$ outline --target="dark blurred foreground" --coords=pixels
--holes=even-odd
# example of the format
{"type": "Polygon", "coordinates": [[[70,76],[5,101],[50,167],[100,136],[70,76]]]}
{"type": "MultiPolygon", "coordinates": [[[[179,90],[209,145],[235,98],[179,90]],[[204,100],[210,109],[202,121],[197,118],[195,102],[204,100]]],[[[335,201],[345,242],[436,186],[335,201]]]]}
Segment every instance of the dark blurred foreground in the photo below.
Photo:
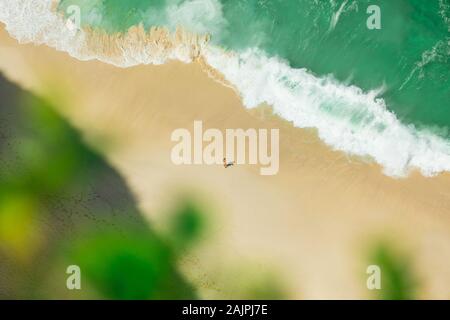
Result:
{"type": "MultiPolygon", "coordinates": [[[[98,155],[84,144],[79,134],[44,101],[23,92],[0,77],[0,298],[14,299],[31,298],[47,299],[62,298],[153,299],[177,299],[196,298],[195,291],[176,270],[177,250],[175,241],[165,240],[155,234],[136,207],[133,197],[128,191],[124,179],[98,155]],[[70,265],[76,265],[81,269],[82,290],[68,290],[66,280],[71,274],[65,272],[70,265]]],[[[195,231],[196,209],[187,203],[181,205],[177,234],[187,243],[195,231]]]]}

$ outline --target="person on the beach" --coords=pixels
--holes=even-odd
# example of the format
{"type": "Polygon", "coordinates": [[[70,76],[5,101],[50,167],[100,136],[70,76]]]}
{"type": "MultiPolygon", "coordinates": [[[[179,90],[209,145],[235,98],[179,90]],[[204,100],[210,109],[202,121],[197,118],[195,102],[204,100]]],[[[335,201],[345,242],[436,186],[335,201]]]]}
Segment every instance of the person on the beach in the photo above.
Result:
{"type": "Polygon", "coordinates": [[[234,162],[232,161],[228,163],[227,164],[226,158],[223,158],[223,163],[225,168],[227,168],[234,165],[234,162]]]}

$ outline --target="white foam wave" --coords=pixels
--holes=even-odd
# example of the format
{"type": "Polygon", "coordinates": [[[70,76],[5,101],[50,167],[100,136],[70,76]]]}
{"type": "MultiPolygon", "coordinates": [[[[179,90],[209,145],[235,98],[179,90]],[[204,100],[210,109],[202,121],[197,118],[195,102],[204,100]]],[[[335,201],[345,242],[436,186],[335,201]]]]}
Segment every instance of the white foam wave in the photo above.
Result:
{"type": "Polygon", "coordinates": [[[239,91],[246,106],[252,108],[264,103],[272,105],[275,113],[292,122],[294,126],[303,128],[308,127],[317,128],[320,138],[335,149],[359,156],[369,156],[382,165],[386,174],[392,176],[405,176],[413,168],[417,168],[427,177],[450,169],[450,142],[432,133],[417,129],[412,125],[403,125],[386,107],[384,100],[376,97],[380,91],[363,92],[359,87],[342,85],[330,77],[318,78],[304,69],[292,69],[285,61],[274,57],[270,58],[257,49],[250,49],[240,54],[231,54],[216,48],[209,48],[205,54],[209,64],[220,71],[239,91]]]}
{"type": "Polygon", "coordinates": [[[344,9],[347,4],[348,0],[345,0],[341,5],[338,10],[334,13],[333,14],[331,18],[329,30],[327,31],[331,31],[334,30],[344,9]]]}
{"type": "Polygon", "coordinates": [[[69,53],[73,55],[79,52],[84,40],[83,33],[66,27],[65,22],[57,15],[52,12],[52,8],[54,4],[52,0],[34,0],[16,1],[0,0],[0,21],[5,23],[7,31],[14,37],[22,43],[33,42],[39,44],[44,44],[69,53]]]}
{"type": "Polygon", "coordinates": [[[175,3],[167,7],[165,11],[166,18],[166,22],[172,30],[178,26],[182,26],[191,32],[199,34],[207,34],[205,33],[213,34],[215,38],[220,36],[221,32],[227,24],[227,20],[223,17],[221,1],[216,0],[190,0],[179,3],[175,3]]]}
{"type": "MultiPolygon", "coordinates": [[[[411,168],[418,168],[424,175],[429,176],[444,171],[450,171],[450,142],[433,134],[402,123],[387,109],[384,101],[377,97],[380,91],[364,92],[357,87],[342,84],[329,77],[316,77],[306,70],[290,68],[287,62],[275,57],[269,57],[257,49],[250,49],[242,53],[226,52],[211,45],[206,45],[199,48],[200,52],[211,66],[220,71],[229,82],[233,84],[240,94],[246,107],[253,108],[264,102],[272,105],[275,113],[293,123],[297,127],[317,127],[320,138],[333,148],[355,155],[372,157],[375,161],[382,165],[386,174],[393,176],[405,176],[411,168]]],[[[123,67],[127,67],[140,64],[160,64],[171,58],[189,62],[191,56],[191,44],[177,46],[170,51],[157,51],[152,45],[130,43],[122,48],[120,60],[98,55],[86,49],[86,36],[83,30],[70,30],[62,17],[52,11],[53,0],[23,0],[15,2],[0,0],[0,21],[4,22],[9,33],[21,42],[30,42],[47,45],[68,53],[77,59],[84,60],[96,59],[123,67]]],[[[197,0],[191,0],[189,4],[199,8],[197,0]]],[[[185,8],[177,6],[171,9],[185,12],[185,8]]],[[[189,15],[185,18],[191,21],[194,17],[189,15]]]]}
{"type": "Polygon", "coordinates": [[[179,60],[185,62],[190,62],[192,58],[192,52],[193,48],[192,43],[185,43],[179,42],[173,48],[168,51],[163,44],[162,48],[151,42],[134,46],[132,42],[120,48],[121,54],[119,57],[106,54],[100,54],[91,50],[87,45],[86,34],[83,29],[70,27],[67,22],[61,15],[56,13],[54,9],[58,1],[56,0],[22,0],[18,1],[0,0],[0,21],[4,23],[9,34],[22,43],[26,43],[45,44],[58,50],[63,51],[80,60],[98,60],[121,67],[129,67],[141,64],[160,64],[164,63],[168,60],[179,60]]]}

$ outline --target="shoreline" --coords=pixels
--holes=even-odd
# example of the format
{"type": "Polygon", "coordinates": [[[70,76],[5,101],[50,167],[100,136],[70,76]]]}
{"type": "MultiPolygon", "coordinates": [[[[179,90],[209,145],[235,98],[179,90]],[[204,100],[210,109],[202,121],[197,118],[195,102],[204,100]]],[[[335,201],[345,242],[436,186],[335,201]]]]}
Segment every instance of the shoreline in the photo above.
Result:
{"type": "Polygon", "coordinates": [[[171,60],[190,62],[198,58],[201,54],[202,48],[206,46],[210,39],[209,35],[198,35],[179,28],[172,32],[165,27],[152,27],[146,30],[142,24],[129,28],[126,32],[120,32],[111,34],[87,27],[78,28],[73,25],[69,27],[61,12],[57,11],[58,0],[44,0],[41,5],[33,11],[28,9],[33,3],[25,1],[21,4],[9,7],[0,13],[0,17],[2,28],[7,20],[9,31],[20,43],[44,44],[59,51],[65,52],[79,60],[84,61],[96,60],[113,65],[117,67],[125,68],[143,64],[162,64],[171,60]],[[21,16],[21,21],[8,19],[11,16],[21,16]],[[40,18],[36,24],[36,17],[40,18]],[[26,24],[30,28],[23,28],[26,24]]]}
{"type": "Polygon", "coordinates": [[[58,110],[82,132],[86,141],[104,154],[109,162],[123,175],[149,220],[157,228],[164,228],[164,209],[180,191],[189,190],[212,204],[211,216],[213,235],[183,261],[182,268],[191,281],[199,286],[202,298],[226,298],[240,290],[240,283],[234,280],[242,264],[256,265],[259,271],[280,274],[290,293],[289,298],[306,299],[370,298],[371,294],[364,286],[363,249],[378,239],[392,239],[414,258],[415,268],[426,284],[418,298],[449,299],[448,290],[445,284],[450,282],[450,195],[445,192],[450,186],[450,174],[444,173],[430,179],[415,172],[406,178],[396,179],[383,175],[379,165],[363,161],[332,150],[319,140],[314,130],[295,128],[287,121],[272,114],[268,105],[246,110],[236,92],[209,78],[198,61],[193,63],[170,62],[159,66],[146,65],[122,69],[96,61],[79,61],[51,48],[29,44],[19,44],[8,36],[2,27],[0,33],[0,69],[8,79],[41,96],[51,97],[50,93],[61,90],[66,98],[58,110]],[[170,160],[170,133],[177,128],[190,128],[194,120],[202,120],[209,128],[280,128],[280,173],[272,177],[260,177],[257,166],[244,165],[227,170],[220,166],[174,166],[170,160]],[[111,142],[109,147],[98,142],[104,137],[111,142]]]}
{"type": "MultiPolygon", "coordinates": [[[[346,152],[348,155],[371,159],[382,166],[385,174],[395,178],[408,176],[412,171],[419,171],[425,176],[431,177],[442,172],[450,172],[450,145],[446,139],[428,128],[422,128],[400,121],[388,107],[383,99],[378,97],[378,90],[363,91],[358,86],[347,86],[327,76],[319,77],[305,69],[292,69],[286,61],[275,57],[266,56],[264,52],[254,48],[245,52],[227,52],[220,48],[209,44],[210,40],[208,35],[196,35],[179,28],[172,34],[166,27],[158,27],[145,30],[142,24],[130,28],[126,32],[111,34],[102,31],[84,28],[79,32],[72,32],[66,26],[61,13],[55,12],[57,0],[45,0],[49,8],[40,8],[42,14],[49,16],[47,21],[34,26],[32,22],[33,12],[27,14],[23,19],[22,24],[28,24],[38,29],[35,36],[29,35],[13,21],[11,25],[15,32],[14,37],[27,43],[43,43],[64,52],[82,61],[96,60],[122,68],[136,67],[142,65],[158,65],[173,61],[198,62],[211,78],[239,93],[246,108],[251,109],[263,104],[270,104],[276,114],[300,128],[316,128],[321,139],[331,148],[346,152]],[[261,79],[267,79],[267,83],[261,84],[261,79]],[[298,89],[288,89],[292,85],[298,89]]],[[[9,10],[17,11],[18,7],[9,10]]]]}

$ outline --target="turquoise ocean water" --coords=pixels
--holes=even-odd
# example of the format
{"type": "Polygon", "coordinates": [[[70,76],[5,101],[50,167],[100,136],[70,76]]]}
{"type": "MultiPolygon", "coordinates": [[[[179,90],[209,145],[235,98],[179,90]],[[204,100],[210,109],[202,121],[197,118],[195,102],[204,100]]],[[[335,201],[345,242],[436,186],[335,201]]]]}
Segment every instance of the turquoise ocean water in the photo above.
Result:
{"type": "Polygon", "coordinates": [[[142,22],[146,28],[161,25],[173,27],[174,22],[193,31],[210,33],[214,43],[233,50],[243,50],[249,47],[257,47],[272,55],[286,59],[293,68],[305,68],[317,75],[332,75],[343,83],[355,85],[365,90],[384,88],[381,96],[386,100],[387,106],[402,122],[433,127],[442,135],[448,136],[447,129],[450,125],[450,0],[244,0],[199,1],[169,0],[90,0],[63,0],[60,5],[61,11],[74,4],[82,8],[82,23],[111,32],[122,32],[142,22]],[[381,10],[381,30],[369,30],[366,25],[368,5],[377,4],[381,10]]]}

